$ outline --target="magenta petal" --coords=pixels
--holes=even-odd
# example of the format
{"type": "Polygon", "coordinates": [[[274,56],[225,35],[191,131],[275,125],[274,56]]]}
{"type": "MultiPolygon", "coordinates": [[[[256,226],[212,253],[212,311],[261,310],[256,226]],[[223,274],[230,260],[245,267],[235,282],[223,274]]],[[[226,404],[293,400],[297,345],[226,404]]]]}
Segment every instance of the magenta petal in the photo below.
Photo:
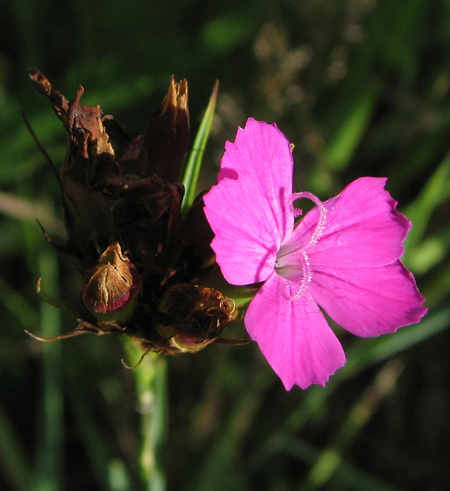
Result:
{"type": "Polygon", "coordinates": [[[289,142],[276,126],[249,119],[244,129],[239,128],[234,144],[227,141],[226,150],[222,160],[218,183],[204,197],[206,217],[215,234],[211,245],[217,257],[217,261],[226,280],[230,283],[240,285],[264,281],[273,270],[280,245],[284,238],[292,232],[294,218],[289,203],[292,193],[293,160],[289,142]]]}
{"type": "Polygon", "coordinates": [[[399,260],[390,265],[370,268],[352,268],[328,267],[323,270],[314,270],[309,290],[312,296],[334,321],[353,334],[364,337],[377,335],[395,331],[399,327],[417,323],[428,310],[421,305],[425,299],[417,289],[413,276],[403,265],[399,260]]]}
{"type": "MultiPolygon", "coordinates": [[[[386,179],[366,177],[358,179],[350,184],[336,197],[326,201],[324,205],[327,210],[327,217],[325,227],[318,243],[309,249],[308,253],[313,269],[317,265],[324,268],[337,266],[342,267],[358,267],[387,265],[398,259],[403,253],[402,243],[410,228],[411,224],[406,217],[394,209],[397,203],[384,188],[386,179]]],[[[289,242],[295,242],[299,245],[307,242],[317,222],[319,215],[317,209],[312,209],[299,224],[289,242]]]]}
{"type": "Polygon", "coordinates": [[[329,326],[318,306],[308,293],[293,301],[289,296],[290,281],[273,273],[261,288],[249,305],[244,322],[250,337],[257,342],[267,361],[283,382],[286,390],[290,390],[295,383],[304,389],[313,383],[323,385],[336,370],[345,364],[345,355],[340,343],[329,326]]]}

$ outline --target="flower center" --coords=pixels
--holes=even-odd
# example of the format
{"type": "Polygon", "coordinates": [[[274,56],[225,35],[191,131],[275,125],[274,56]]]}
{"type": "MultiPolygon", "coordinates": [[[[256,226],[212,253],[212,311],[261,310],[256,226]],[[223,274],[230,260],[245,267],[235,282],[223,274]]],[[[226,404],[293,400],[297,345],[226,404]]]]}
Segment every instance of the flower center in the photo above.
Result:
{"type": "Polygon", "coordinates": [[[289,293],[289,297],[294,300],[302,296],[307,289],[312,277],[312,272],[307,252],[309,248],[315,245],[321,237],[326,223],[327,211],[322,202],[314,194],[307,192],[301,192],[292,194],[291,203],[291,208],[294,215],[298,216],[302,214],[302,211],[294,208],[293,204],[297,199],[304,198],[309,199],[315,203],[319,212],[319,219],[314,229],[308,242],[301,241],[299,237],[294,241],[290,238],[285,244],[281,246],[277,256],[275,267],[278,274],[291,280],[288,285],[289,293]]]}

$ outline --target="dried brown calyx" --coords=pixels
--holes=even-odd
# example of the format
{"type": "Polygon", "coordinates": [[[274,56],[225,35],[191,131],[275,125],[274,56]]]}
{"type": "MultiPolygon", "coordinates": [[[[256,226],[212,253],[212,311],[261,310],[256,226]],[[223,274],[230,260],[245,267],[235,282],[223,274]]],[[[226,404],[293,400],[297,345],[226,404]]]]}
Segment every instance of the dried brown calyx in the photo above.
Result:
{"type": "Polygon", "coordinates": [[[132,316],[139,297],[141,283],[139,274],[135,266],[122,252],[120,244],[116,242],[108,247],[100,257],[99,261],[87,274],[82,291],[83,304],[92,315],[100,320],[111,322],[124,322],[132,316]]]}
{"type": "Polygon", "coordinates": [[[221,292],[212,288],[189,284],[172,286],[166,293],[161,305],[161,310],[167,313],[167,325],[159,325],[158,330],[161,335],[170,341],[172,347],[181,351],[197,351],[217,340],[229,323],[237,319],[237,311],[234,301],[223,296],[221,292]]]}
{"type": "MultiPolygon", "coordinates": [[[[68,137],[67,154],[59,172],[53,167],[60,183],[68,238],[66,245],[57,247],[75,257],[84,280],[79,305],[73,310],[80,323],[75,330],[57,338],[69,337],[84,332],[111,333],[129,336],[141,340],[147,349],[171,354],[197,350],[219,339],[225,327],[237,317],[234,302],[208,286],[199,286],[216,266],[210,244],[212,233],[204,215],[201,196],[183,218],[181,211],[184,189],[180,182],[189,142],[188,86],[186,79],[177,84],[172,77],[167,95],[152,117],[143,135],[124,127],[110,115],[104,115],[99,106],[87,106],[79,103],[84,90],[81,86],[74,99],[69,101],[38,70],[32,69],[29,76],[39,91],[46,96],[65,129],[68,137]]],[[[56,302],[38,288],[45,301],[60,306],[56,302]]]]}

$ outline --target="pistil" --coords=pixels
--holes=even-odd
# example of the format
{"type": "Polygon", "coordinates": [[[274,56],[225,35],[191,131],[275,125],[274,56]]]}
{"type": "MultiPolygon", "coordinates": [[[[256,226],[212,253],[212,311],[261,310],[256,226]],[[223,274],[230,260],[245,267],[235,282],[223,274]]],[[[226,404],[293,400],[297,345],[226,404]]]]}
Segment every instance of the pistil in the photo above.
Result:
{"type": "Polygon", "coordinates": [[[292,194],[291,203],[293,214],[297,216],[301,214],[301,211],[297,210],[293,207],[293,202],[301,198],[305,198],[309,199],[315,203],[319,212],[319,219],[315,228],[307,244],[299,246],[296,241],[291,241],[292,235],[286,244],[281,246],[277,256],[275,267],[278,274],[289,279],[297,285],[293,293],[293,284],[289,285],[289,296],[292,301],[302,296],[307,289],[312,277],[312,273],[307,252],[307,250],[318,242],[323,232],[326,223],[327,211],[322,202],[314,194],[307,192],[301,192],[292,194]]]}

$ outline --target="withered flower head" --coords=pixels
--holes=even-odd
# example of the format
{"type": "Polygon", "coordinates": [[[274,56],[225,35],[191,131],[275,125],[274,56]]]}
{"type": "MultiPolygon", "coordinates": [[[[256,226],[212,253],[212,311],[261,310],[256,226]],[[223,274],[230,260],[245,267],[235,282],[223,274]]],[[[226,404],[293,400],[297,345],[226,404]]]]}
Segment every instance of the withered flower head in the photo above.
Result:
{"type": "MultiPolygon", "coordinates": [[[[226,326],[238,317],[234,302],[208,286],[198,286],[200,282],[208,281],[208,275],[215,266],[214,255],[210,247],[212,233],[204,215],[201,196],[183,218],[181,211],[184,189],[180,181],[187,153],[189,136],[188,85],[186,79],[177,84],[172,76],[167,95],[152,117],[143,135],[124,127],[109,115],[104,115],[99,106],[87,106],[79,103],[84,90],[81,86],[74,99],[69,102],[39,71],[32,69],[29,75],[39,91],[46,96],[65,128],[68,138],[67,154],[60,171],[53,168],[60,183],[68,238],[67,245],[57,247],[75,257],[84,280],[79,306],[75,309],[79,322],[77,329],[63,336],[67,337],[82,332],[113,333],[130,336],[142,341],[146,349],[171,354],[188,351],[196,351],[219,339],[226,326]]],[[[49,301],[48,295],[41,291],[43,298],[49,301]]]]}

